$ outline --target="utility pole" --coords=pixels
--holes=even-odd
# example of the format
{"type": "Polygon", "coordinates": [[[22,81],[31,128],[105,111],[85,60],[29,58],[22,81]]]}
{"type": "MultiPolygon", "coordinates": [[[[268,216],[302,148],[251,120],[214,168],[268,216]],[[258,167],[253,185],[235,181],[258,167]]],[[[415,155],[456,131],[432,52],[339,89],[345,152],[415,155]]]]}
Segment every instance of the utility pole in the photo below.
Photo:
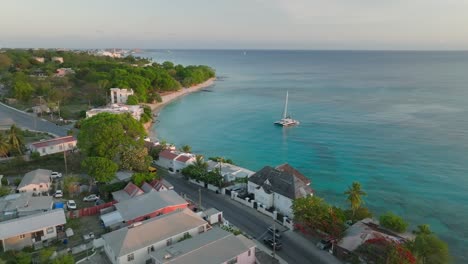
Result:
{"type": "Polygon", "coordinates": [[[62,153],[64,153],[64,158],[65,172],[65,176],[68,176],[67,162],[66,155],[66,150],[62,153]]]}
{"type": "Polygon", "coordinates": [[[199,206],[200,211],[202,207],[201,200],[201,188],[198,189],[199,193],[199,200],[198,202],[199,206]]]}
{"type": "Polygon", "coordinates": [[[60,99],[58,102],[58,113],[59,121],[61,117],[60,110],[60,99]]]}

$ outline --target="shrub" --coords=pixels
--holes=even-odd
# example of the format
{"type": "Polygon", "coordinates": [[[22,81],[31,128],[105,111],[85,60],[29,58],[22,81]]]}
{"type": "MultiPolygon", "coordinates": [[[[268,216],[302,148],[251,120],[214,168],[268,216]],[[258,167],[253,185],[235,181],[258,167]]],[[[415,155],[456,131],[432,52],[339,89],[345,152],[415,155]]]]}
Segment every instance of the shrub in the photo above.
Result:
{"type": "Polygon", "coordinates": [[[4,186],[9,185],[9,183],[8,179],[4,178],[2,178],[1,181],[1,185],[4,186]]]}
{"type": "Polygon", "coordinates": [[[40,156],[39,152],[35,151],[30,154],[30,158],[33,160],[37,160],[40,156]]]}
{"type": "Polygon", "coordinates": [[[132,176],[132,182],[136,185],[140,187],[144,182],[148,182],[158,177],[156,174],[157,173],[152,173],[146,172],[148,173],[134,173],[132,176]]]}
{"type": "Polygon", "coordinates": [[[139,103],[138,98],[137,96],[133,95],[129,95],[127,99],[127,105],[137,105],[139,103]]]}
{"type": "Polygon", "coordinates": [[[384,227],[399,233],[405,232],[408,226],[408,223],[401,218],[400,216],[396,215],[391,212],[389,212],[385,214],[380,216],[380,224],[384,227]]]}

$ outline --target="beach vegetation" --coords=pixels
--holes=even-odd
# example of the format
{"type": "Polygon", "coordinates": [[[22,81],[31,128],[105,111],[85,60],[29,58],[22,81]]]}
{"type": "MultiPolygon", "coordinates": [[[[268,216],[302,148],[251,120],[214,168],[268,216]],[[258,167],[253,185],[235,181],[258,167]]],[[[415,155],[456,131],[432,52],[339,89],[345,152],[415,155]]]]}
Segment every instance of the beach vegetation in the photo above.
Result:
{"type": "Polygon", "coordinates": [[[222,157],[217,156],[213,157],[210,157],[207,159],[218,162],[226,163],[234,165],[236,164],[232,161],[234,160],[224,158],[222,157]]]}
{"type": "Polygon", "coordinates": [[[451,257],[449,251],[448,245],[434,234],[430,229],[429,225],[425,224],[426,225],[419,225],[417,229],[412,233],[416,234],[416,238],[414,240],[407,243],[407,246],[415,256],[418,264],[441,264],[450,263],[451,257]]]}
{"type": "Polygon", "coordinates": [[[353,182],[349,189],[343,193],[347,195],[347,200],[350,204],[350,205],[352,212],[352,220],[354,220],[356,211],[359,209],[364,202],[362,198],[362,197],[367,195],[362,189],[360,183],[358,182],[353,182]]]}
{"type": "Polygon", "coordinates": [[[192,150],[191,146],[187,145],[183,145],[180,149],[180,151],[187,153],[191,153],[192,151],[192,150]]]}
{"type": "Polygon", "coordinates": [[[210,67],[201,65],[195,66],[184,66],[180,65],[174,66],[172,62],[156,63],[150,64],[148,59],[130,56],[122,58],[112,58],[104,56],[96,56],[84,51],[29,50],[9,49],[0,55],[0,83],[6,86],[7,96],[21,101],[20,107],[31,107],[37,105],[36,97],[41,96],[43,103],[61,102],[61,112],[65,113],[63,118],[79,118],[80,111],[85,110],[90,106],[97,107],[106,104],[110,87],[131,88],[135,91],[134,97],[129,97],[129,103],[150,103],[162,101],[160,93],[180,90],[183,86],[187,87],[201,83],[215,76],[215,71],[210,67]],[[57,70],[61,68],[71,68],[66,74],[57,75],[57,70]],[[51,59],[56,56],[64,58],[63,64],[58,64],[51,59]],[[37,62],[33,57],[44,57],[44,63],[37,62]]]}
{"type": "Polygon", "coordinates": [[[391,212],[388,212],[380,216],[379,220],[381,225],[384,227],[396,232],[401,233],[405,232],[408,226],[408,223],[401,217],[391,212]]]}

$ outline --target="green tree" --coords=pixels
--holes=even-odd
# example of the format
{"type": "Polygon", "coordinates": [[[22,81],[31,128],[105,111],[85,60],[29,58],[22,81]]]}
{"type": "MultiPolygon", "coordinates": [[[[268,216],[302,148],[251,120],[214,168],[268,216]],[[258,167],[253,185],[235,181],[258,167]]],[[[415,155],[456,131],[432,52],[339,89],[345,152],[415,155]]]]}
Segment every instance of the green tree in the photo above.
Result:
{"type": "Polygon", "coordinates": [[[5,186],[1,186],[0,189],[0,197],[6,196],[7,195],[11,193],[11,191],[9,187],[5,186]]]}
{"type": "Polygon", "coordinates": [[[138,105],[139,101],[138,102],[138,97],[135,95],[129,95],[127,99],[127,105],[138,105]]]}
{"type": "Polygon", "coordinates": [[[16,254],[16,258],[17,264],[29,264],[33,261],[32,260],[31,254],[26,252],[21,251],[16,254]]]}
{"type": "Polygon", "coordinates": [[[187,145],[183,145],[180,149],[180,151],[188,153],[191,153],[192,149],[191,146],[187,145]]]}
{"type": "Polygon", "coordinates": [[[141,123],[136,120],[131,116],[127,114],[123,114],[119,115],[107,113],[102,113],[86,119],[81,122],[81,129],[78,135],[78,148],[88,156],[103,157],[118,162],[120,159],[123,152],[132,147],[135,148],[143,148],[144,144],[143,139],[146,133],[141,123]]]}
{"type": "Polygon", "coordinates": [[[443,241],[433,234],[419,234],[414,241],[412,247],[412,251],[420,264],[445,264],[450,262],[451,258],[449,252],[448,245],[443,241]]]}
{"type": "Polygon", "coordinates": [[[34,89],[31,85],[31,84],[25,81],[18,81],[14,83],[13,90],[13,96],[17,99],[23,101],[28,101],[31,97],[34,91],[34,89]]]}
{"type": "Polygon", "coordinates": [[[358,221],[367,218],[372,218],[372,214],[367,207],[360,207],[355,211],[354,212],[351,210],[347,210],[344,212],[345,214],[346,219],[351,219],[354,221],[358,221]]]}
{"type": "Polygon", "coordinates": [[[387,213],[380,216],[379,221],[380,219],[380,224],[384,227],[399,233],[401,233],[405,232],[409,224],[405,221],[400,216],[396,215],[391,212],[387,212],[387,213]]]}
{"type": "Polygon", "coordinates": [[[428,224],[422,224],[424,225],[420,225],[416,228],[418,229],[413,232],[413,233],[419,235],[423,234],[425,235],[429,235],[434,233],[430,230],[430,228],[428,224]]]}
{"type": "Polygon", "coordinates": [[[10,150],[10,145],[8,137],[4,136],[4,134],[0,132],[0,157],[7,157],[10,150]]]}
{"type": "Polygon", "coordinates": [[[14,124],[10,127],[10,128],[8,132],[8,138],[9,144],[13,150],[17,151],[20,154],[22,154],[22,150],[24,146],[24,141],[22,135],[22,130],[19,128],[14,124]]]}
{"type": "Polygon", "coordinates": [[[7,54],[0,54],[0,70],[3,70],[8,68],[12,65],[12,61],[8,56],[7,54]]]}
{"type": "Polygon", "coordinates": [[[132,146],[130,147],[125,149],[121,155],[120,166],[123,169],[133,170],[140,171],[140,172],[147,171],[150,164],[152,160],[151,156],[148,155],[148,151],[147,148],[140,148],[142,147],[137,148],[132,146]]]}
{"type": "Polygon", "coordinates": [[[134,173],[132,176],[132,182],[136,185],[140,187],[145,182],[149,182],[156,178],[159,178],[156,173],[153,173],[146,172],[142,173],[134,173]]]}
{"type": "Polygon", "coordinates": [[[53,254],[55,251],[55,247],[50,247],[48,248],[44,248],[39,252],[39,256],[40,262],[42,264],[46,264],[50,263],[51,259],[50,259],[53,254]]]}
{"type": "Polygon", "coordinates": [[[360,183],[356,182],[353,182],[352,184],[344,194],[349,195],[347,196],[347,200],[350,204],[353,212],[353,221],[354,219],[355,213],[357,209],[361,207],[361,204],[363,204],[362,196],[366,196],[367,194],[363,191],[362,191],[360,183]]]}
{"type": "Polygon", "coordinates": [[[115,178],[115,175],[118,169],[118,165],[112,161],[106,158],[98,157],[88,157],[82,161],[82,165],[86,170],[88,175],[95,179],[96,181],[106,183],[110,182],[111,180],[115,178]]]}

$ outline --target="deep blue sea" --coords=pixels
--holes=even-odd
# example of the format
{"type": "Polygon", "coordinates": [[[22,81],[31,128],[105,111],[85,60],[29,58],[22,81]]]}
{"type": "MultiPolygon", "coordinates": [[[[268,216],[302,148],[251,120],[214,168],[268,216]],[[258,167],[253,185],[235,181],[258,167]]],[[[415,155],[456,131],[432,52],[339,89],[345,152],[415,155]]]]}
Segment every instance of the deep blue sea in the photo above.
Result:
{"type": "Polygon", "coordinates": [[[162,110],[156,127],[157,137],[179,145],[190,144],[195,152],[210,156],[222,156],[233,159],[238,165],[254,170],[287,162],[311,179],[313,190],[332,204],[345,205],[344,191],[354,181],[359,181],[368,195],[365,199],[366,204],[377,216],[387,211],[393,211],[408,220],[413,228],[417,225],[426,223],[448,243],[457,262],[468,263],[468,161],[468,52],[393,52],[371,51],[248,51],[191,51],[173,50],[169,51],[148,51],[138,55],[154,58],[158,63],[167,60],[182,64],[205,64],[215,68],[219,79],[208,91],[197,92],[172,103],[162,110]],[[272,124],[281,117],[286,90],[289,90],[289,112],[302,123],[298,127],[280,128],[272,124]]]}

